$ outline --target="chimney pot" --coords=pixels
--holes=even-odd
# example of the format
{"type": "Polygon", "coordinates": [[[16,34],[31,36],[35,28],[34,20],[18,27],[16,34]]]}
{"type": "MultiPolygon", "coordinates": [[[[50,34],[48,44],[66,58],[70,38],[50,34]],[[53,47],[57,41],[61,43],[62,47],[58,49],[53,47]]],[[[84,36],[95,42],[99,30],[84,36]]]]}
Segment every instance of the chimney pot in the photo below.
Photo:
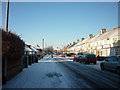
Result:
{"type": "Polygon", "coordinates": [[[91,34],[89,34],[89,38],[92,38],[94,36],[91,34]]]}
{"type": "Polygon", "coordinates": [[[102,34],[106,32],[106,29],[101,29],[100,33],[102,34]]]}
{"type": "Polygon", "coordinates": [[[81,38],[81,41],[85,40],[83,39],[85,38],[81,38]]]}

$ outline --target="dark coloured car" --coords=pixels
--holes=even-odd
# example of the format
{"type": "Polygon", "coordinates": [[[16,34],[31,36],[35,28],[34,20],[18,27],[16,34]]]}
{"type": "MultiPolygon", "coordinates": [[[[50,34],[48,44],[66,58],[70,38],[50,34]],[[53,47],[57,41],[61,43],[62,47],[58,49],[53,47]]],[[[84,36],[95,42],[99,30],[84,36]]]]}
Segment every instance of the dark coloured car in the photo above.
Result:
{"type": "Polygon", "coordinates": [[[97,58],[96,60],[96,55],[92,54],[83,54],[81,59],[80,62],[82,62],[86,64],[87,64],[91,63],[96,64],[97,58]]]}
{"type": "Polygon", "coordinates": [[[68,53],[67,56],[72,57],[76,56],[76,54],[74,53],[68,53]]]}
{"type": "Polygon", "coordinates": [[[104,69],[109,70],[113,70],[117,72],[119,75],[120,73],[120,56],[111,56],[107,58],[102,62],[101,62],[100,67],[102,70],[106,70],[104,69]]]}
{"type": "Polygon", "coordinates": [[[79,61],[81,60],[82,55],[76,55],[73,60],[74,61],[78,62],[79,61]]]}

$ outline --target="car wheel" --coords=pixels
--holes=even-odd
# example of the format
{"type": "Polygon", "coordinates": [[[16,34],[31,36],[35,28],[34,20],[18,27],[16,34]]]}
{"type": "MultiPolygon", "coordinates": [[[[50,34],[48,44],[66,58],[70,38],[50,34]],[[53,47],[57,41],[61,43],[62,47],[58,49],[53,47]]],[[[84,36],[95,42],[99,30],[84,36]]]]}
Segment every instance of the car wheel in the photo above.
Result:
{"type": "Polygon", "coordinates": [[[105,70],[104,65],[102,63],[100,66],[102,70],[105,70]]]}
{"type": "Polygon", "coordinates": [[[76,61],[79,62],[79,60],[76,61]]]}
{"type": "Polygon", "coordinates": [[[116,70],[117,73],[120,74],[120,68],[119,66],[116,70]]]}

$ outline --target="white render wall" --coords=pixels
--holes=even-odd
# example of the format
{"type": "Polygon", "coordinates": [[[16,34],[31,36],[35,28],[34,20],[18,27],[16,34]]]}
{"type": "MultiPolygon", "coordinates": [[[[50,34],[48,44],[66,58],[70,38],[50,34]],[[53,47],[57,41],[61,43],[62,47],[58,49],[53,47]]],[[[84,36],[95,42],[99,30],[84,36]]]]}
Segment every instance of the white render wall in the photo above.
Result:
{"type": "Polygon", "coordinates": [[[74,46],[74,53],[75,51],[77,52],[81,50],[81,52],[93,53],[97,55],[99,54],[101,56],[110,56],[115,55],[118,53],[119,56],[120,54],[120,34],[119,36],[120,32],[120,26],[118,30],[118,28],[110,30],[111,31],[107,31],[103,34],[99,34],[93,37],[94,38],[89,38],[82,41],[81,41],[71,48],[72,50],[74,46]],[[118,43],[119,41],[119,45],[118,43]],[[117,53],[116,52],[117,49],[117,53]]]}

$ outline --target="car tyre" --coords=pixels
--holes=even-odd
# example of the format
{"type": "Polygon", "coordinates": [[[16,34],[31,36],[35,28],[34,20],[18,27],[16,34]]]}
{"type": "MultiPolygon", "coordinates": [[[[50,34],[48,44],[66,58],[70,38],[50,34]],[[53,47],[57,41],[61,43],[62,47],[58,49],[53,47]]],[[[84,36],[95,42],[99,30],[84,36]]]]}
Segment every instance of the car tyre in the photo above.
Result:
{"type": "Polygon", "coordinates": [[[102,70],[105,70],[104,65],[102,63],[100,66],[102,70]]]}
{"type": "Polygon", "coordinates": [[[81,63],[81,61],[78,62],[81,63]]]}
{"type": "Polygon", "coordinates": [[[116,71],[119,75],[120,73],[120,67],[117,67],[116,71]]]}

